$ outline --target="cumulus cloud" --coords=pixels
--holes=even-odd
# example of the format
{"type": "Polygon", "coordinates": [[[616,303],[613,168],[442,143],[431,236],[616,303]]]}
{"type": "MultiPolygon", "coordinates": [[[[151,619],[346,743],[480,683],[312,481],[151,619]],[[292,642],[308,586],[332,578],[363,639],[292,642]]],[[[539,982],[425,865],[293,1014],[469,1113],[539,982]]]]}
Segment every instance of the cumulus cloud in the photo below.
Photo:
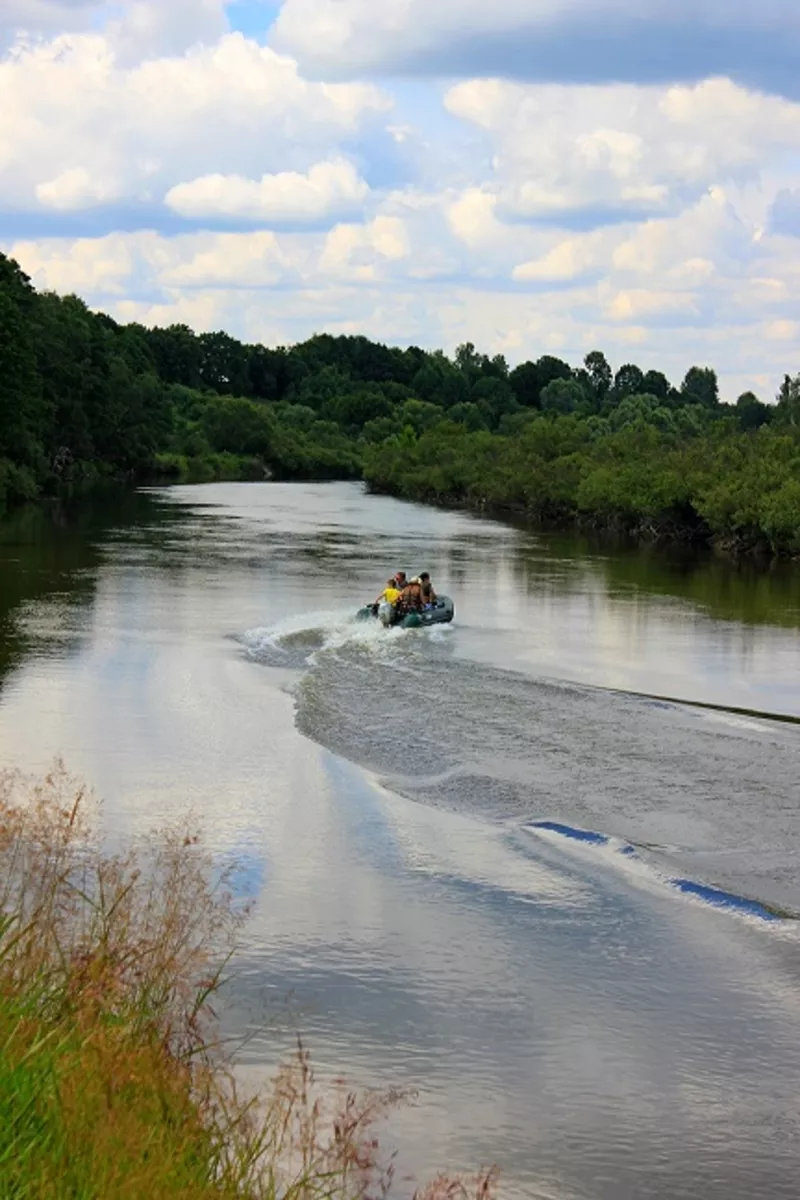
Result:
{"type": "Polygon", "coordinates": [[[285,0],[274,31],[275,44],[295,54],[306,69],[333,76],[391,72],[449,76],[474,75],[578,83],[693,81],[721,73],[747,84],[799,96],[800,80],[795,67],[800,49],[800,10],[793,0],[638,0],[505,0],[492,6],[478,0],[382,0],[285,0]]]}
{"type": "Polygon", "coordinates": [[[65,171],[55,178],[36,185],[35,196],[42,206],[59,211],[75,211],[101,204],[116,198],[117,192],[115,186],[105,184],[100,180],[91,176],[84,168],[78,167],[65,171]]]}
{"type": "Polygon", "coordinates": [[[149,55],[158,54],[177,54],[197,44],[212,44],[229,30],[225,9],[229,0],[126,0],[120,16],[108,22],[107,35],[119,59],[126,62],[136,62],[149,55]]]}
{"type": "Polygon", "coordinates": [[[45,36],[67,32],[72,34],[103,27],[119,57],[131,61],[157,53],[178,53],[195,44],[213,42],[229,30],[226,9],[231,0],[4,0],[0,12],[0,46],[20,36],[45,36]]]}
{"type": "Polygon", "coordinates": [[[19,33],[38,35],[60,31],[67,27],[76,30],[87,27],[93,13],[99,8],[98,0],[4,0],[0,13],[0,43],[19,33]]]}
{"type": "Polygon", "coordinates": [[[260,177],[263,172],[302,168],[328,157],[339,141],[356,137],[372,117],[386,112],[390,102],[376,87],[366,84],[312,84],[301,77],[294,62],[235,33],[177,56],[149,58],[133,66],[121,66],[109,37],[84,34],[20,48],[0,62],[0,207],[13,210],[41,206],[65,209],[96,205],[112,198],[151,203],[175,185],[212,174],[260,177]]]}
{"type": "Polygon", "coordinates": [[[307,173],[285,172],[263,176],[258,181],[237,176],[208,175],[189,182],[176,185],[167,193],[166,204],[174,211],[187,218],[216,218],[223,216],[270,222],[295,222],[316,221],[326,216],[359,207],[368,196],[369,188],[349,161],[341,159],[315,164],[307,173]]]}
{"type": "Polygon", "coordinates": [[[455,116],[480,129],[491,145],[499,213],[525,219],[595,223],[674,212],[722,178],[744,182],[758,177],[767,157],[800,149],[800,104],[749,92],[722,78],[692,86],[635,88],[630,86],[573,88],[560,86],[515,84],[497,80],[470,80],[452,87],[445,96],[446,108],[455,116]]]}
{"type": "Polygon", "coordinates": [[[185,320],[201,329],[223,327],[242,337],[291,342],[320,331],[363,332],[386,340],[452,348],[465,339],[516,360],[552,351],[575,362],[600,345],[617,365],[634,355],[643,367],[658,367],[678,380],[692,362],[712,363],[722,372],[724,394],[732,398],[747,386],[771,396],[784,371],[797,370],[795,333],[800,324],[800,256],[786,252],[795,242],[766,233],[755,242],[730,196],[717,189],[679,215],[582,234],[510,228],[487,256],[485,242],[459,238],[450,226],[453,195],[425,199],[399,192],[385,198],[377,215],[361,222],[341,222],[329,231],[194,233],[171,237],[145,231],[102,238],[28,240],[6,246],[40,286],[78,292],[119,318],[159,322],[185,320]]]}
{"type": "MultiPolygon", "coordinates": [[[[723,48],[748,32],[755,62],[779,22],[787,48],[798,30],[800,6],[715,0],[588,0],[504,0],[493,9],[474,0],[439,0],[423,10],[420,0],[285,0],[274,43],[267,47],[227,30],[224,0],[114,0],[0,0],[0,37],[26,16],[30,30],[51,40],[20,39],[0,61],[0,205],[6,226],[26,233],[1,247],[18,257],[39,286],[77,292],[118,318],[226,329],[243,338],[286,343],[326,329],[451,349],[464,339],[516,361],[550,351],[576,362],[598,346],[617,364],[631,359],[679,378],[693,361],[718,366],[728,398],[749,386],[768,397],[785,370],[795,371],[800,312],[800,209],[794,166],[800,146],[800,104],[718,76],[687,83],[649,69],[646,46],[666,28],[694,31],[705,20],[723,48]],[[447,67],[451,83],[398,88],[396,100],[364,76],[366,69],[392,70],[405,62],[419,73],[447,67]],[[334,83],[342,65],[353,74],[360,61],[361,80],[334,83]],[[614,67],[625,44],[631,52],[624,73],[614,67]],[[332,72],[321,81],[308,77],[313,67],[332,72]],[[61,237],[31,236],[31,229],[58,231],[61,237]],[[602,17],[606,42],[592,40],[602,17]]],[[[662,41],[663,59],[691,78],[709,40],[690,34],[681,59],[662,41]]]]}
{"type": "Polygon", "coordinates": [[[513,278],[521,282],[563,282],[577,280],[601,266],[601,245],[599,239],[590,235],[589,237],[571,237],[560,241],[541,257],[519,265],[513,270],[513,278]]]}
{"type": "Polygon", "coordinates": [[[8,248],[13,257],[19,261],[37,287],[62,293],[77,293],[96,300],[122,294],[134,271],[137,247],[127,235],[115,234],[107,237],[70,240],[19,241],[8,248]]]}
{"type": "Polygon", "coordinates": [[[779,190],[775,197],[770,210],[770,224],[775,232],[791,236],[800,237],[800,189],[787,187],[779,190]]]}
{"type": "Polygon", "coordinates": [[[406,259],[409,254],[409,237],[405,223],[398,217],[382,215],[367,224],[340,224],[327,235],[319,261],[319,267],[322,273],[352,280],[372,281],[378,278],[381,264],[406,259]]]}

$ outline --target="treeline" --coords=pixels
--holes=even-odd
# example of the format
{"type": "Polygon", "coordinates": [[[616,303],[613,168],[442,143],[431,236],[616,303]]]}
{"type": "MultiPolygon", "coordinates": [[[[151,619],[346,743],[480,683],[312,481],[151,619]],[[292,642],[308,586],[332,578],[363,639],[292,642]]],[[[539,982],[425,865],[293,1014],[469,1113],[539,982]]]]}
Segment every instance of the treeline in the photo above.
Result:
{"type": "Polygon", "coordinates": [[[154,330],[91,313],[79,298],[36,292],[16,262],[0,255],[0,506],[107,475],[136,478],[365,478],[373,487],[413,498],[514,509],[543,520],[581,522],[664,536],[722,540],[736,546],[800,552],[800,378],[786,377],[776,404],[767,405],[748,391],[734,405],[720,403],[717,376],[709,367],[692,367],[677,387],[661,373],[625,363],[615,374],[601,351],[590,353],[578,369],[550,354],[510,369],[503,356],[487,357],[467,343],[450,359],[441,352],[386,347],[362,337],[317,336],[291,348],[244,344],[222,332],[197,335],[184,325],[154,330]]]}

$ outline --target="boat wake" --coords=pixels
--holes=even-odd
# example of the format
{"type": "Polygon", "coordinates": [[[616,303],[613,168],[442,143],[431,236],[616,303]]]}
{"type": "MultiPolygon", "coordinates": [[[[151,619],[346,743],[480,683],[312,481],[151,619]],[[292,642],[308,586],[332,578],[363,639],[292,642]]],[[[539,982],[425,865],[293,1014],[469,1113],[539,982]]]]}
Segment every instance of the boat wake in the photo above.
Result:
{"type": "Polygon", "coordinates": [[[320,651],[366,651],[378,661],[390,662],[406,646],[414,645],[421,638],[439,643],[451,635],[452,626],[440,625],[422,629],[385,628],[377,621],[357,621],[351,610],[303,613],[285,618],[271,626],[249,630],[242,639],[249,657],[265,665],[300,670],[315,667],[320,651]]]}
{"type": "Polygon", "coordinates": [[[601,851],[609,864],[624,870],[627,875],[639,883],[666,887],[694,901],[741,916],[773,925],[787,923],[793,932],[797,929],[797,915],[765,904],[761,901],[691,879],[673,875],[648,860],[646,847],[637,847],[623,839],[555,821],[539,820],[523,826],[525,832],[562,846],[568,845],[590,851],[601,851]]]}
{"type": "Polygon", "coordinates": [[[645,886],[667,888],[686,902],[709,905],[765,924],[798,926],[800,891],[787,848],[770,834],[793,804],[800,767],[800,746],[791,727],[739,718],[734,721],[678,704],[655,704],[647,698],[519,674],[462,658],[450,625],[423,630],[384,629],[376,622],[357,621],[351,611],[304,612],[244,635],[245,652],[260,664],[296,673],[291,686],[299,731],[331,752],[371,772],[391,792],[428,806],[478,817],[577,854],[591,854],[645,886]],[[765,809],[773,810],[770,821],[759,818],[765,809]]]}

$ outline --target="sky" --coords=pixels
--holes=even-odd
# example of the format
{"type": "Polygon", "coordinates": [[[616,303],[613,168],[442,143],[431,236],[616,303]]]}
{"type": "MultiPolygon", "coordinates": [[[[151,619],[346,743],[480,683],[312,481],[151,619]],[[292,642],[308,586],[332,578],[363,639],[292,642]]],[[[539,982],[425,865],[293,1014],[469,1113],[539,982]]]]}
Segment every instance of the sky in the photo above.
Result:
{"type": "Polygon", "coordinates": [[[361,333],[387,343],[453,350],[464,340],[515,363],[553,353],[577,365],[589,350],[603,349],[614,367],[632,361],[679,380],[691,364],[714,366],[727,401],[748,389],[771,401],[784,374],[800,372],[800,4],[795,0],[479,0],[3,0],[0,4],[0,249],[16,257],[38,287],[76,293],[119,320],[225,330],[248,341],[288,345],[318,332],[361,333]]]}

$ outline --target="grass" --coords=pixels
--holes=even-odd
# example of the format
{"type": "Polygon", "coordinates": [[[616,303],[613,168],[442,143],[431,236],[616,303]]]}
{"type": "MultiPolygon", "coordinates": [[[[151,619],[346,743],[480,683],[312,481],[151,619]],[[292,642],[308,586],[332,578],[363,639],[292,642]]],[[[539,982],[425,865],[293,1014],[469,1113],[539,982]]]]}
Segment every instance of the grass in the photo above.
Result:
{"type": "MultiPolygon", "coordinates": [[[[120,854],[111,854],[97,841],[89,815],[93,800],[59,766],[41,782],[13,773],[0,774],[0,1195],[5,1200],[37,1200],[53,1197],[83,1200],[244,1198],[248,1200],[377,1200],[397,1188],[392,1160],[383,1156],[374,1128],[401,1099],[397,1094],[319,1093],[305,1048],[281,1068],[264,1095],[244,1100],[237,1092],[230,1061],[216,1040],[213,1002],[234,954],[237,934],[247,914],[236,910],[225,873],[217,871],[200,838],[178,825],[158,830],[120,854]]],[[[418,1200],[487,1200],[495,1193],[494,1171],[471,1180],[440,1178],[416,1194],[418,1200]]]]}

